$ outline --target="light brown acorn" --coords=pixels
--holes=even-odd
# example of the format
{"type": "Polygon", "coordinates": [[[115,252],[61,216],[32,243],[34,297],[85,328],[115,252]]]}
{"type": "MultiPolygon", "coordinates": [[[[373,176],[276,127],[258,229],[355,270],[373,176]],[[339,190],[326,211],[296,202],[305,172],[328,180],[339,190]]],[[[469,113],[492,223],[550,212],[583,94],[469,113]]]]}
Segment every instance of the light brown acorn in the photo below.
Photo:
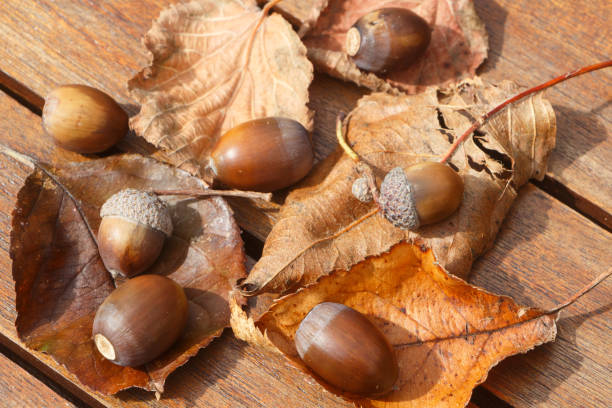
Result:
{"type": "Polygon", "coordinates": [[[100,353],[107,359],[118,365],[135,367],[148,363],[166,351],[181,336],[187,323],[188,311],[188,303],[183,289],[171,279],[160,275],[143,275],[127,281],[112,292],[98,308],[94,320],[92,333],[95,345],[100,353]]]}
{"type": "Polygon", "coordinates": [[[101,207],[100,215],[102,219],[98,232],[98,249],[105,266],[113,276],[119,275],[129,277],[142,273],[155,262],[162,250],[166,237],[172,235],[172,221],[166,205],[155,194],[133,189],[125,189],[111,196],[101,207]]]}
{"type": "Polygon", "coordinates": [[[421,226],[438,222],[452,215],[458,208],[462,202],[464,187],[463,180],[460,175],[445,164],[437,162],[424,162],[409,167],[405,170],[400,167],[393,168],[385,177],[380,187],[379,204],[384,216],[396,227],[409,230],[415,230],[421,226]]]}
{"type": "Polygon", "coordinates": [[[406,68],[417,60],[426,51],[431,39],[431,29],[425,20],[410,10],[402,8],[383,8],[371,12],[363,16],[347,31],[345,48],[347,53],[358,67],[363,70],[376,73],[381,73],[406,68]]]}
{"type": "Polygon", "coordinates": [[[278,190],[291,185],[303,178],[311,170],[314,160],[314,154],[310,136],[304,127],[298,122],[291,119],[279,117],[271,117],[249,121],[241,124],[226,132],[217,142],[213,148],[211,154],[210,166],[215,179],[228,187],[244,190],[267,192],[278,190]]]}
{"type": "Polygon", "coordinates": [[[314,307],[302,321],[295,335],[295,343],[297,351],[304,363],[326,382],[343,391],[364,396],[377,396],[390,392],[398,377],[399,368],[393,349],[381,331],[364,316],[355,310],[340,303],[323,302],[314,307]]]}
{"type": "Polygon", "coordinates": [[[106,150],[118,142],[128,132],[128,115],[109,95],[97,89],[83,85],[65,85],[57,88],[46,96],[42,117],[43,127],[48,134],[52,136],[56,143],[65,149],[80,153],[98,153],[106,150]]]}

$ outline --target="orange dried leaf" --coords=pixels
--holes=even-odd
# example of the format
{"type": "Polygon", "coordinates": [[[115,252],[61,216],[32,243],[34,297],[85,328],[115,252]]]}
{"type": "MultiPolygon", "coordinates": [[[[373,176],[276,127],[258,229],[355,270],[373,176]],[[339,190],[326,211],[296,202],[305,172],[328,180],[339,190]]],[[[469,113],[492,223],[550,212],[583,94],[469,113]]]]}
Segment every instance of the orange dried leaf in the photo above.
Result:
{"type": "Polygon", "coordinates": [[[228,292],[245,273],[243,248],[240,233],[227,203],[220,197],[198,200],[174,196],[163,197],[170,207],[174,230],[172,236],[166,239],[162,253],[156,262],[147,272],[166,275],[184,287],[189,303],[189,321],[183,336],[164,354],[144,367],[134,368],[117,366],[106,360],[97,351],[91,337],[93,318],[98,307],[115,287],[111,274],[106,271],[99,255],[95,238],[100,221],[99,212],[101,206],[108,197],[125,188],[169,190],[207,188],[206,184],[182,171],[139,156],[116,156],[80,163],[71,163],[50,169],[41,165],[29,176],[19,194],[13,217],[11,240],[11,254],[15,284],[18,335],[29,347],[47,353],[77,376],[81,382],[96,391],[111,395],[128,387],[139,387],[162,393],[168,375],[207,345],[229,325],[228,292]]]}
{"type": "Polygon", "coordinates": [[[240,2],[228,0],[196,0],[188,3],[172,5],[163,12],[143,40],[152,55],[152,63],[129,82],[129,88],[134,96],[142,105],[140,113],[130,121],[133,129],[151,143],[166,151],[169,162],[192,173],[208,177],[207,166],[210,151],[216,141],[223,133],[239,124],[253,119],[271,116],[287,117],[296,120],[310,130],[312,126],[312,115],[306,105],[308,101],[308,87],[312,79],[312,66],[305,56],[305,48],[287,21],[277,14],[267,16],[267,10],[258,9],[255,0],[240,2]]]}
{"type": "Polygon", "coordinates": [[[353,82],[377,91],[389,91],[396,88],[408,93],[422,92],[428,86],[444,86],[474,75],[476,69],[487,56],[488,42],[485,27],[476,14],[472,0],[426,0],[388,1],[382,2],[375,0],[331,0],[313,28],[304,39],[309,57],[319,69],[336,77],[353,82]],[[346,33],[359,18],[369,12],[384,7],[398,7],[410,9],[426,20],[433,29],[430,44],[425,54],[409,68],[393,72],[384,77],[362,71],[350,60],[344,49],[346,33]]]}
{"type": "Polygon", "coordinates": [[[486,379],[488,371],[507,356],[524,353],[541,344],[555,340],[557,314],[519,306],[511,298],[491,294],[445,272],[437,263],[432,251],[418,245],[400,243],[381,256],[369,258],[348,270],[338,270],[314,284],[278,300],[256,324],[285,355],[329,390],[354,401],[360,407],[402,408],[461,407],[468,403],[473,388],[486,379]],[[301,362],[294,345],[295,333],[301,321],[314,306],[323,302],[342,303],[357,310],[369,318],[384,334],[395,350],[400,370],[397,388],[385,396],[371,400],[345,394],[326,383],[314,374],[301,362]]]}
{"type": "MultiPolygon", "coordinates": [[[[550,103],[539,94],[515,105],[491,120],[462,145],[452,158],[451,166],[459,171],[465,185],[463,201],[458,211],[446,220],[410,232],[396,228],[380,215],[374,203],[361,203],[351,194],[352,184],[360,175],[353,161],[340,150],[321,162],[301,184],[290,193],[265,244],[262,256],[240,288],[249,295],[265,292],[282,292],[311,283],[336,269],[346,269],[369,256],[380,254],[402,240],[422,239],[432,249],[444,268],[461,277],[467,277],[474,259],[491,246],[504,217],[517,194],[518,188],[530,178],[541,178],[545,175],[547,158],[555,142],[555,117],[550,103]]],[[[406,167],[424,161],[438,160],[448,149],[454,139],[471,125],[472,121],[516,92],[516,86],[506,82],[498,86],[486,86],[478,81],[468,81],[451,90],[432,89],[417,95],[399,97],[382,93],[369,95],[359,101],[348,122],[347,141],[359,155],[373,167],[378,184],[387,172],[397,166],[406,167]]]]}

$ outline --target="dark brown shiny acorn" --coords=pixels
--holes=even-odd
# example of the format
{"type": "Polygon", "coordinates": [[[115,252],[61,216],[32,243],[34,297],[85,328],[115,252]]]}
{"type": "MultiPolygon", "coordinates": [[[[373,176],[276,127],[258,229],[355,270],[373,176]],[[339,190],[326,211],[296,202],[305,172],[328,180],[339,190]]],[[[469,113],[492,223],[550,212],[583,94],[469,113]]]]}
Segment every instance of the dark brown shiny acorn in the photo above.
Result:
{"type": "Polygon", "coordinates": [[[118,365],[135,367],[148,363],[170,348],[181,335],[186,325],[188,314],[188,303],[183,289],[169,278],[159,275],[143,275],[127,281],[112,292],[99,307],[94,319],[92,335],[98,351],[107,359],[118,365]]]}
{"type": "Polygon", "coordinates": [[[42,117],[43,126],[46,132],[53,137],[57,144],[68,150],[80,153],[98,153],[106,150],[118,142],[128,132],[128,115],[109,95],[97,89],[83,85],[64,85],[54,90],[46,97],[42,117]]]}
{"type": "Polygon", "coordinates": [[[270,117],[249,121],[241,124],[228,131],[218,140],[211,153],[211,166],[215,179],[228,187],[244,190],[267,192],[278,190],[291,185],[303,178],[312,168],[314,157],[313,149],[309,135],[305,128],[298,122],[291,119],[279,117],[270,117]]]}
{"type": "Polygon", "coordinates": [[[98,249],[105,266],[113,276],[120,275],[127,277],[132,277],[145,271],[155,262],[162,250],[166,237],[172,234],[172,221],[166,205],[155,194],[133,189],[125,189],[111,196],[101,207],[100,215],[102,219],[98,232],[98,249]]]}
{"type": "Polygon", "coordinates": [[[360,69],[371,72],[380,73],[406,68],[419,58],[426,51],[431,39],[431,30],[426,21],[412,11],[402,8],[383,8],[371,12],[361,17],[348,31],[346,37],[346,52],[360,69]]]}
{"type": "Polygon", "coordinates": [[[398,378],[399,369],[393,349],[380,330],[363,315],[350,307],[337,303],[325,302],[314,307],[302,321],[295,335],[295,344],[299,355],[306,365],[327,382],[340,390],[359,395],[370,396],[381,395],[390,391],[398,378]]]}
{"type": "Polygon", "coordinates": [[[400,167],[393,168],[385,177],[380,187],[379,204],[386,218],[397,227],[409,230],[415,230],[421,226],[438,222],[452,215],[462,203],[464,188],[463,180],[459,174],[445,164],[437,162],[424,162],[409,167],[405,170],[400,167]]]}

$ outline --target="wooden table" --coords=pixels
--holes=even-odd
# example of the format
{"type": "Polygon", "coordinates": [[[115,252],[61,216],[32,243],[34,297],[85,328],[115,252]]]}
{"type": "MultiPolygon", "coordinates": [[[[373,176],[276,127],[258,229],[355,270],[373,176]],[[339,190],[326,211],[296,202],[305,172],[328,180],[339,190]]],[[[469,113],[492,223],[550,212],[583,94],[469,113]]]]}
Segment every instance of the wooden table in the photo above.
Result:
{"type": "MultiPolygon", "coordinates": [[[[471,282],[496,293],[506,294],[527,305],[548,307],[564,299],[612,265],[612,70],[597,72],[566,83],[547,92],[557,114],[557,144],[544,182],[525,185],[505,222],[494,247],[475,264],[471,282]]],[[[59,84],[84,83],[97,87],[116,97],[133,115],[137,108],[126,92],[126,80],[147,62],[140,39],[168,0],[104,1],[68,0],[2,0],[0,8],[0,143],[47,161],[79,158],[56,148],[41,130],[42,97],[59,84]]],[[[109,397],[90,392],[47,355],[26,349],[16,336],[13,281],[8,253],[11,212],[17,195],[29,169],[0,154],[0,406],[19,407],[101,406],[238,407],[344,407],[350,405],[330,394],[283,360],[235,339],[229,331],[171,376],[161,401],[156,401],[152,393],[133,390],[109,397]]],[[[477,407],[608,407],[612,400],[612,325],[611,280],[566,310],[559,321],[557,340],[524,355],[510,358],[492,370],[486,382],[475,390],[471,405],[477,407]]],[[[511,79],[523,85],[533,85],[571,69],[612,57],[612,3],[608,0],[475,0],[477,11],[486,24],[490,43],[489,59],[478,71],[488,81],[511,79]]],[[[333,149],[333,123],[337,110],[349,111],[365,90],[318,74],[311,88],[311,107],[316,111],[315,139],[319,158],[333,149]]],[[[234,202],[238,220],[246,234],[247,253],[255,260],[274,220],[243,202],[234,202]]],[[[122,150],[146,152],[148,147],[132,137],[121,145],[122,150]]]]}

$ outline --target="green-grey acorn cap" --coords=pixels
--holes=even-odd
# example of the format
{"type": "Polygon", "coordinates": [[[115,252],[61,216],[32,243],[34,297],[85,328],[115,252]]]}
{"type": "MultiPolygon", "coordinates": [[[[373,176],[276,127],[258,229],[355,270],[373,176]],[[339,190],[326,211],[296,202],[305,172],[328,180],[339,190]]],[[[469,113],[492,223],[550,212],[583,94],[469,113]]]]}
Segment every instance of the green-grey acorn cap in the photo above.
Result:
{"type": "Polygon", "coordinates": [[[173,226],[169,211],[165,203],[161,200],[153,193],[132,189],[125,189],[110,197],[102,206],[100,212],[100,217],[118,217],[127,219],[133,222],[142,224],[163,232],[167,236],[172,235],[173,226]]]}

